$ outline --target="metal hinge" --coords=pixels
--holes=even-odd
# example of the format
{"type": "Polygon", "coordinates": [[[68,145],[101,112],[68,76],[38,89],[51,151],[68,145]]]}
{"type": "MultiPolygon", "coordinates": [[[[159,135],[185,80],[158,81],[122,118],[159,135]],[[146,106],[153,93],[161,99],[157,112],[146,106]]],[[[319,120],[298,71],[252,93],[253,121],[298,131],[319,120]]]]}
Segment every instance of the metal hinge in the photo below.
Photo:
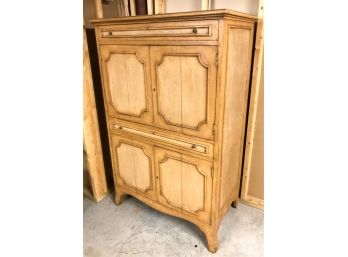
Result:
{"type": "Polygon", "coordinates": [[[218,66],[218,62],[219,60],[218,56],[218,52],[216,52],[216,66],[218,66]]]}
{"type": "Polygon", "coordinates": [[[216,126],[214,122],[213,127],[213,133],[215,136],[216,132],[216,126]]]}

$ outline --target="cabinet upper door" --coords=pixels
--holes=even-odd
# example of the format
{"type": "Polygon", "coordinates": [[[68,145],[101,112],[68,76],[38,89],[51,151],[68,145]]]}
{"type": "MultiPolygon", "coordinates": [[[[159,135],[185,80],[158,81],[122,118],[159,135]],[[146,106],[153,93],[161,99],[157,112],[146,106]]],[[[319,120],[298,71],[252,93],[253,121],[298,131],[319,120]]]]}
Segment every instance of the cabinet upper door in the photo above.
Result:
{"type": "Polygon", "coordinates": [[[152,125],[153,121],[152,99],[151,88],[149,53],[149,46],[100,45],[103,86],[107,112],[109,116],[116,118],[152,125]]]}
{"type": "Polygon", "coordinates": [[[156,126],[162,128],[186,134],[208,139],[214,139],[213,131],[215,114],[216,82],[216,65],[217,47],[213,46],[153,46],[150,51],[154,107],[154,121],[156,126]]]}

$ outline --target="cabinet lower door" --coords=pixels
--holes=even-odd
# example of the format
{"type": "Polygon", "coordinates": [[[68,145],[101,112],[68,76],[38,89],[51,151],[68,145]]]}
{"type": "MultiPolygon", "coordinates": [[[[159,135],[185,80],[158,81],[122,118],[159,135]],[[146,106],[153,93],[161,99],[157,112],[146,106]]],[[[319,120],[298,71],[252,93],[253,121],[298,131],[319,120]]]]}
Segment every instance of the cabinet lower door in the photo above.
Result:
{"type": "Polygon", "coordinates": [[[213,46],[151,46],[150,51],[150,56],[152,76],[154,111],[154,122],[157,127],[203,138],[210,139],[214,138],[213,130],[215,113],[216,83],[216,65],[217,47],[213,46]]]}
{"type": "Polygon", "coordinates": [[[156,199],[153,162],[153,146],[145,143],[128,138],[113,135],[111,136],[112,142],[112,149],[114,173],[116,177],[117,184],[133,192],[155,200],[156,199]]]}
{"type": "Polygon", "coordinates": [[[155,162],[157,190],[158,199],[160,203],[169,207],[175,211],[197,218],[210,224],[212,188],[212,163],[196,158],[184,155],[180,153],[157,147],[155,147],[155,162]]]}

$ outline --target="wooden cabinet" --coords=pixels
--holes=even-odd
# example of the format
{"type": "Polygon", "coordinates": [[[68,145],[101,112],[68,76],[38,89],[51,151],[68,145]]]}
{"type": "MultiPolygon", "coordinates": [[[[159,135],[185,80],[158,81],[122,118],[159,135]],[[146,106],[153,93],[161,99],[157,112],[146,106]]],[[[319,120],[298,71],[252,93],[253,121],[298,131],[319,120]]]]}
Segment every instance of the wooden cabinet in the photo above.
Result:
{"type": "Polygon", "coordinates": [[[238,198],[247,108],[255,17],[224,10],[131,17],[92,21],[95,26],[103,84],[103,88],[113,163],[116,192],[115,203],[120,205],[124,195],[131,195],[161,212],[185,219],[197,225],[206,236],[209,250],[214,253],[217,249],[217,233],[221,220],[230,207],[232,202],[236,203],[238,198]]]}

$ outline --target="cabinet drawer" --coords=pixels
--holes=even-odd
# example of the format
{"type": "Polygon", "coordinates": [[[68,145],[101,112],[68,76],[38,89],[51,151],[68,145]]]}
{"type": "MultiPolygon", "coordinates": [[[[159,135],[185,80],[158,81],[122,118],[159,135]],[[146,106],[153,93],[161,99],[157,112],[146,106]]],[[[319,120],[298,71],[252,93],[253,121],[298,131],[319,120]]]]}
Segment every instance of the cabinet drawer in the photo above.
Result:
{"type": "Polygon", "coordinates": [[[157,23],[147,24],[116,25],[108,26],[102,26],[99,30],[98,35],[102,44],[103,40],[122,38],[123,39],[129,38],[131,40],[152,39],[156,36],[156,40],[168,40],[171,38],[179,38],[187,40],[218,40],[218,20],[208,20],[206,21],[195,21],[182,23],[176,22],[157,23]]]}
{"type": "Polygon", "coordinates": [[[213,158],[213,144],[205,142],[188,140],[186,139],[178,139],[178,138],[157,132],[134,128],[128,126],[124,126],[118,123],[113,122],[111,123],[112,131],[124,132],[132,136],[137,136],[143,139],[148,140],[152,140],[154,144],[158,144],[157,143],[176,148],[185,150],[197,154],[201,154],[213,158]]]}

